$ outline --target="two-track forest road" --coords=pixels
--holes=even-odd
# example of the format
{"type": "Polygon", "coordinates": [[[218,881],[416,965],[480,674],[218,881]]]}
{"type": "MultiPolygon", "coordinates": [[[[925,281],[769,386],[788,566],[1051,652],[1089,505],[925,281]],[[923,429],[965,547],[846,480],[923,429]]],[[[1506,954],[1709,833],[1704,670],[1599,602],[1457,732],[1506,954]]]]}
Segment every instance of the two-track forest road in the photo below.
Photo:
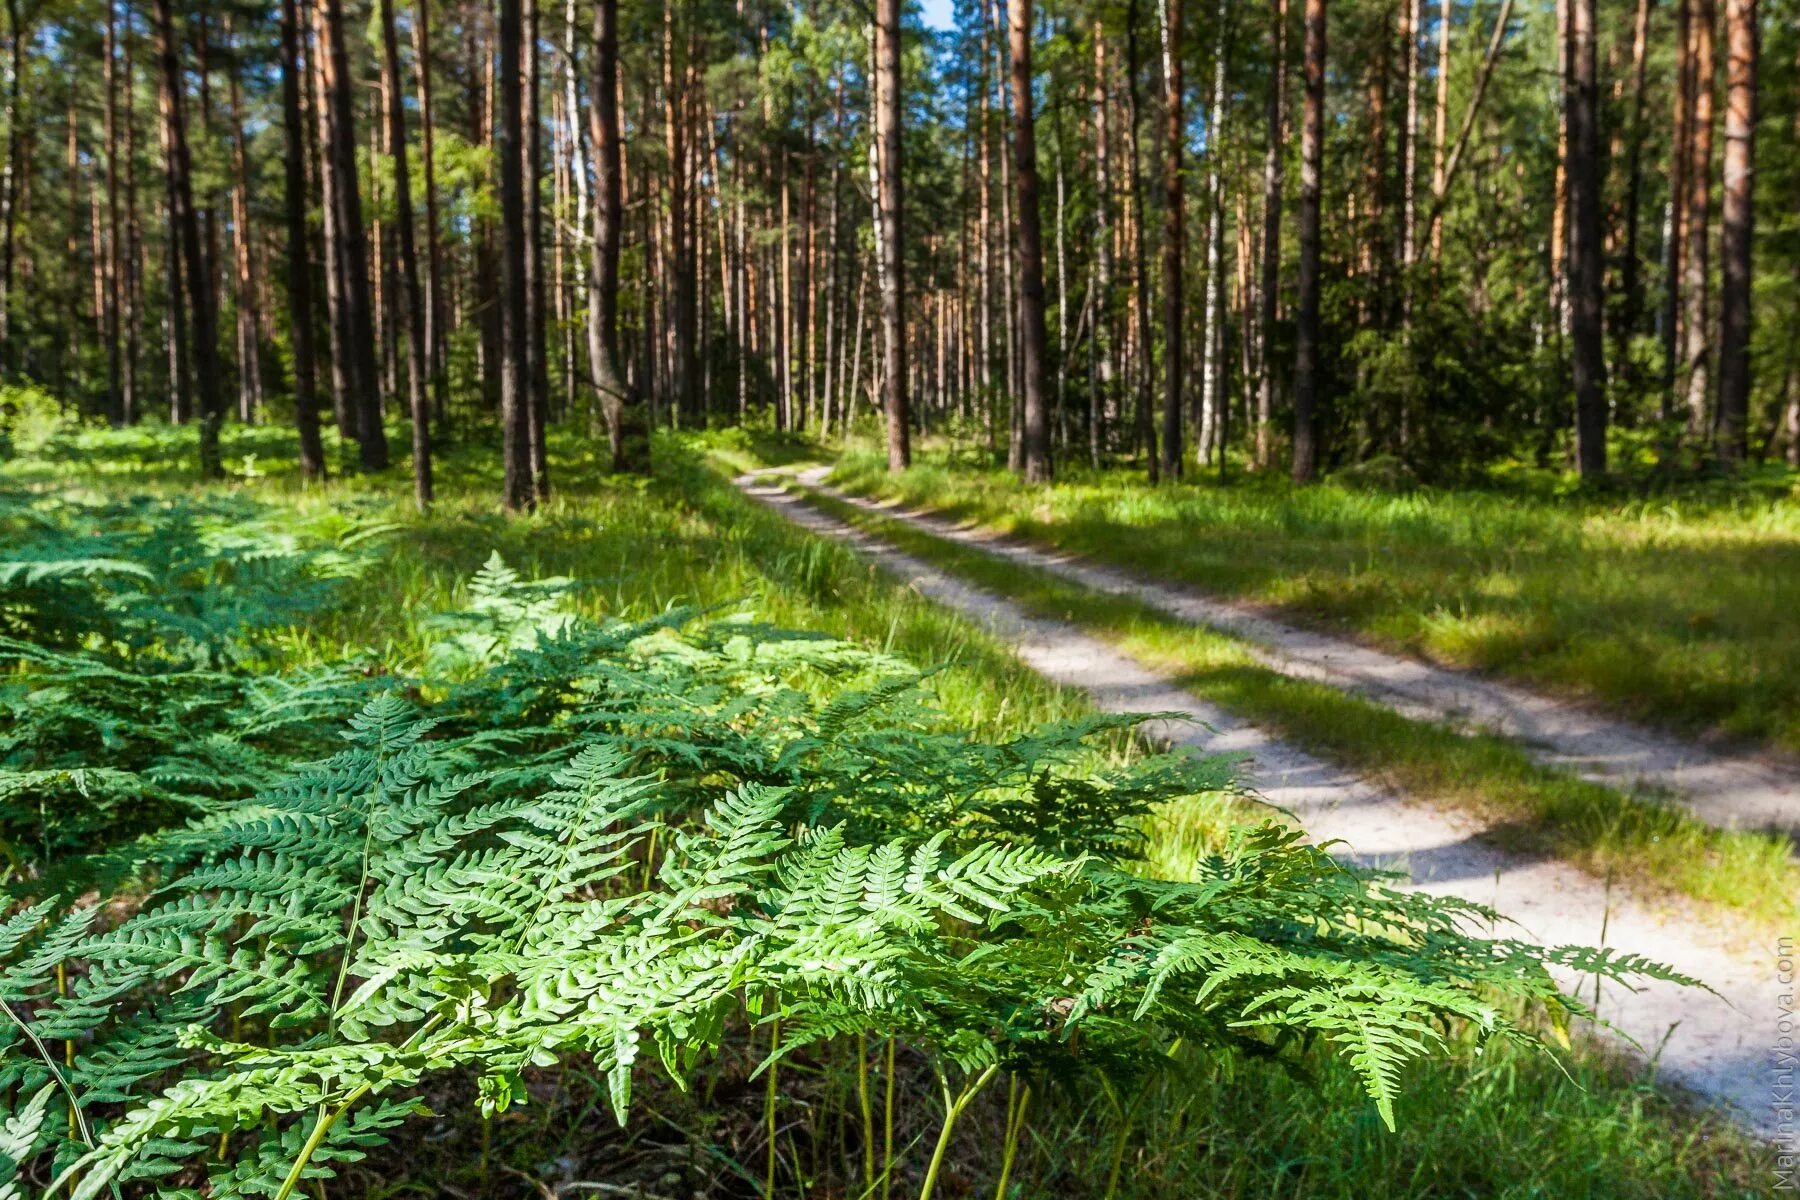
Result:
{"type": "MultiPolygon", "coordinates": [[[[1725,946],[1720,930],[1693,916],[1642,903],[1564,862],[1509,853],[1486,839],[1479,819],[1404,796],[1300,750],[1199,698],[1077,624],[1035,616],[1014,601],[972,586],[809,505],[771,473],[753,473],[736,481],[747,494],[822,537],[849,544],[902,584],[986,627],[1016,648],[1022,661],[1049,680],[1087,692],[1099,709],[1115,712],[1180,712],[1188,720],[1163,722],[1151,732],[1173,744],[1206,752],[1245,754],[1240,777],[1266,800],[1294,816],[1315,840],[1343,842],[1345,858],[1404,872],[1421,891],[1458,895],[1489,905],[1517,923],[1521,934],[1548,944],[1600,944],[1655,959],[1708,983],[1718,994],[1660,984],[1604,993],[1599,1013],[1622,1034],[1654,1054],[1662,1077],[1733,1108],[1747,1124],[1766,1133],[1774,1131],[1772,1060],[1779,990],[1772,950],[1725,946]]],[[[1591,996],[1592,980],[1570,977],[1564,983],[1591,996]]]]}

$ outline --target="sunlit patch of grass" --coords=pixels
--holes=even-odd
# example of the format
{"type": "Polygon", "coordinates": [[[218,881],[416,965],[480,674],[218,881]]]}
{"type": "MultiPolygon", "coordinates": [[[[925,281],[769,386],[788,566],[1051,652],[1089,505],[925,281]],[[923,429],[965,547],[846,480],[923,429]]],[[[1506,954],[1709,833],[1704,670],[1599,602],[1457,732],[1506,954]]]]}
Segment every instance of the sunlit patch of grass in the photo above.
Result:
{"type": "MultiPolygon", "coordinates": [[[[1452,1056],[1409,1068],[1397,1135],[1383,1129],[1351,1072],[1327,1054],[1302,1055],[1298,1072],[1273,1064],[1184,1055],[1171,1071],[1122,1104],[1095,1092],[1048,1091],[1030,1113],[1014,1197],[1103,1196],[1117,1164],[1118,1198],[1189,1196],[1412,1200],[1465,1195],[1684,1199],[1756,1195],[1763,1150],[1739,1131],[1680,1107],[1606,1052],[1582,1044],[1563,1070],[1531,1048],[1498,1046],[1478,1056],[1455,1030],[1452,1056]]],[[[304,514],[353,502],[398,524],[381,569],[351,584],[336,607],[285,633],[279,652],[299,664],[362,648],[398,667],[424,653],[423,613],[457,606],[469,574],[495,548],[525,574],[563,574],[586,582],[577,602],[595,611],[642,616],[673,604],[750,605],[771,622],[838,633],[943,667],[930,681],[939,704],[954,721],[990,738],[1087,711],[1085,698],[1046,683],[986,632],[890,581],[847,550],[801,532],[742,497],[675,442],[660,444],[659,477],[648,484],[606,477],[595,444],[559,431],[550,444],[557,496],[534,517],[500,517],[497,444],[483,437],[448,439],[438,464],[440,499],[430,517],[416,516],[405,496],[405,466],[373,479],[340,469],[346,448],[327,435],[336,477],[326,486],[300,484],[289,430],[226,428],[227,462],[255,453],[256,469],[224,485],[257,503],[304,514]]],[[[492,1145],[478,1167],[466,1152],[472,1131],[453,1127],[466,1104],[445,1102],[431,1136],[391,1148],[365,1164],[370,1194],[528,1194],[530,1182],[618,1162],[659,1162],[652,1150],[728,1162],[751,1158],[736,1131],[759,1128],[761,1087],[746,1084],[753,1055],[700,1090],[655,1092],[655,1112],[625,1131],[597,1119],[608,1084],[578,1067],[534,1079],[534,1104],[482,1126],[492,1145]],[[720,1116],[735,1103],[749,1115],[734,1125],[720,1116]]],[[[84,432],[65,456],[0,466],[0,486],[87,487],[100,494],[194,492],[193,429],[84,432]]],[[[1195,796],[1152,820],[1148,868],[1177,877],[1252,810],[1233,797],[1195,796]]],[[[1005,1089],[995,1087],[961,1127],[953,1166],[962,1194],[992,1195],[1005,1089]]],[[[817,1065],[795,1058],[782,1066],[782,1087],[795,1092],[794,1112],[847,1103],[855,1080],[821,1080],[817,1065]]],[[[936,1087],[921,1065],[901,1082],[902,1115],[933,1112],[936,1087]]],[[[1227,676],[1243,667],[1219,644],[1190,667],[1227,676]]],[[[767,445],[721,438],[741,466],[764,454],[767,445]]],[[[1089,608],[1086,594],[1059,593],[1044,602],[1089,608]]],[[[801,461],[808,451],[790,444],[775,450],[801,461]]]]}
{"type": "Polygon", "coordinates": [[[1541,487],[1385,492],[1326,484],[1301,490],[1270,474],[1200,479],[1152,488],[1126,472],[1071,469],[1052,488],[1026,487],[1005,471],[963,463],[949,470],[934,452],[921,453],[921,465],[894,477],[868,452],[852,451],[838,460],[832,481],[860,494],[896,498],[1143,572],[1281,609],[1294,619],[1363,636],[1446,663],[1501,672],[1649,723],[1687,732],[1718,733],[1800,752],[1800,503],[1790,489],[1716,486],[1677,496],[1626,499],[1562,495],[1541,487]]]}
{"type": "Polygon", "coordinates": [[[1407,718],[1319,682],[1295,679],[1266,668],[1236,638],[1182,622],[1131,598],[1103,595],[814,492],[810,501],[836,516],[1047,616],[1076,622],[1195,693],[1275,732],[1287,740],[1409,794],[1477,813],[1499,828],[1509,849],[1558,855],[1598,875],[1613,876],[1646,896],[1671,893],[1720,907],[1756,933],[1790,927],[1800,914],[1800,864],[1787,837],[1714,829],[1651,794],[1627,793],[1539,765],[1508,739],[1407,718]]]}

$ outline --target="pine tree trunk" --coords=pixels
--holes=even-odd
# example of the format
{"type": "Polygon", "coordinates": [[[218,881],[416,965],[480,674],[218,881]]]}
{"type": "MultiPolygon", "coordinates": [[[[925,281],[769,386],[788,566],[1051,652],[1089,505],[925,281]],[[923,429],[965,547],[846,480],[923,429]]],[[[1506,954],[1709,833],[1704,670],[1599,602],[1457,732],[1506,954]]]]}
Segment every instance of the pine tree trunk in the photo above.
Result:
{"type": "Polygon", "coordinates": [[[1093,115],[1095,155],[1095,195],[1094,276],[1097,294],[1093,349],[1094,377],[1088,416],[1089,465],[1098,470],[1102,459],[1105,407],[1112,395],[1116,372],[1114,322],[1112,241],[1114,236],[1112,212],[1112,183],[1109,160],[1108,77],[1104,23],[1096,17],[1093,33],[1094,48],[1093,115]]]}
{"type": "Polygon", "coordinates": [[[1273,346],[1280,278],[1280,243],[1285,154],[1283,133],[1285,125],[1284,106],[1287,72],[1286,53],[1287,0],[1271,0],[1271,70],[1266,105],[1263,217],[1259,328],[1257,343],[1257,388],[1254,462],[1259,469],[1267,469],[1273,462],[1273,417],[1275,382],[1273,346]]]}
{"type": "Polygon", "coordinates": [[[17,251],[17,231],[25,142],[21,135],[24,118],[22,95],[25,48],[30,36],[21,14],[19,0],[6,0],[9,37],[9,76],[5,112],[7,143],[4,163],[0,165],[0,233],[0,367],[12,367],[14,359],[10,331],[10,317],[17,251]]]}
{"type": "Polygon", "coordinates": [[[1675,420],[1677,379],[1682,346],[1681,340],[1683,257],[1687,170],[1692,151],[1691,121],[1694,83],[1692,29],[1692,0],[1677,0],[1676,55],[1673,130],[1669,151],[1669,190],[1665,208],[1661,321],[1663,368],[1659,420],[1666,426],[1675,420]]]}
{"type": "Polygon", "coordinates": [[[875,77],[874,116],[880,270],[880,305],[883,336],[883,406],[885,411],[888,470],[899,473],[911,465],[911,421],[906,373],[905,283],[903,245],[904,215],[902,136],[901,0],[876,0],[874,31],[875,77]]]}
{"type": "Polygon", "coordinates": [[[1630,345],[1642,325],[1643,295],[1639,259],[1641,224],[1642,156],[1647,78],[1649,21],[1653,0],[1637,0],[1633,30],[1631,99],[1624,132],[1626,153],[1623,244],[1620,254],[1620,311],[1613,330],[1615,370],[1626,383],[1634,382],[1636,373],[1630,345]]]}
{"type": "Polygon", "coordinates": [[[1158,0],[1164,84],[1164,153],[1165,229],[1163,246],[1164,392],[1162,470],[1170,480],[1178,479],[1182,470],[1183,327],[1183,277],[1184,203],[1182,172],[1184,133],[1181,64],[1181,0],[1158,0]]]}
{"type": "Polygon", "coordinates": [[[1596,0],[1569,0],[1568,80],[1565,89],[1569,255],[1568,283],[1578,470],[1583,479],[1595,478],[1605,473],[1607,416],[1603,340],[1604,283],[1600,186],[1599,92],[1596,65],[1596,0]]]}
{"type": "Polygon", "coordinates": [[[263,401],[261,357],[262,324],[255,267],[249,196],[248,157],[243,121],[241,89],[236,55],[231,53],[229,20],[225,27],[229,116],[231,124],[232,166],[231,206],[233,230],[233,261],[237,299],[235,331],[238,360],[238,419],[247,424],[259,420],[263,401]]]}
{"type": "MultiPolygon", "coordinates": [[[[138,416],[138,376],[140,292],[141,286],[141,227],[138,213],[136,160],[137,130],[134,78],[134,56],[131,45],[130,23],[127,19],[123,49],[124,137],[124,213],[125,254],[123,258],[124,276],[120,302],[124,344],[121,392],[121,424],[134,425],[138,416]]],[[[4,365],[4,355],[0,353],[0,365],[4,365]]]]}
{"type": "MultiPolygon", "coordinates": [[[[185,424],[192,416],[193,402],[189,369],[188,308],[182,263],[183,249],[179,224],[180,203],[177,198],[174,173],[164,167],[165,238],[164,243],[165,294],[164,314],[167,339],[167,378],[168,420],[175,425],[185,424]]],[[[165,164],[174,161],[167,110],[166,88],[159,88],[159,145],[165,164]]],[[[157,35],[160,42],[161,32],[159,24],[157,35]]]]}
{"type": "Polygon", "coordinates": [[[547,453],[548,392],[546,303],[543,252],[541,170],[542,158],[542,122],[540,118],[540,0],[524,0],[522,60],[522,184],[525,218],[526,355],[529,396],[527,427],[535,499],[546,500],[550,493],[547,453]]]}
{"type": "Polygon", "coordinates": [[[1160,479],[1160,468],[1151,396],[1151,331],[1149,311],[1150,282],[1145,243],[1145,186],[1142,173],[1139,139],[1141,108],[1139,96],[1138,0],[1130,0],[1127,19],[1127,104],[1128,206],[1131,229],[1135,296],[1131,299],[1136,320],[1136,353],[1133,374],[1135,401],[1135,423],[1137,447],[1144,456],[1147,479],[1154,484],[1160,479]]]}
{"type": "Polygon", "coordinates": [[[498,109],[494,139],[501,186],[500,324],[501,412],[503,431],[503,506],[512,513],[535,507],[530,441],[530,367],[526,261],[527,243],[521,85],[523,51],[520,0],[498,0],[498,109]]]}
{"type": "Polygon", "coordinates": [[[647,475],[651,464],[648,421],[640,396],[627,383],[620,368],[618,340],[619,257],[623,220],[622,165],[617,73],[618,0],[595,0],[594,59],[590,101],[595,178],[593,217],[594,244],[589,291],[589,363],[609,434],[613,470],[647,475]]]}
{"type": "Polygon", "coordinates": [[[1026,483],[1046,483],[1051,479],[1051,465],[1045,372],[1046,342],[1045,293],[1032,82],[1032,0],[1009,0],[1014,170],[1017,213],[1016,238],[1019,342],[1022,386],[1021,452],[1023,473],[1026,483]]]}
{"type": "Polygon", "coordinates": [[[330,379],[335,426],[341,439],[353,438],[356,431],[354,401],[351,396],[350,340],[346,332],[343,298],[342,246],[337,227],[336,180],[336,158],[326,149],[330,142],[330,109],[324,98],[328,91],[325,72],[327,36],[323,22],[323,5],[315,5],[314,36],[309,52],[308,86],[312,89],[312,110],[316,119],[317,147],[317,174],[323,199],[321,221],[325,265],[323,275],[327,317],[330,379]]]}
{"type": "Polygon", "coordinates": [[[172,0],[156,0],[163,79],[163,117],[168,139],[167,167],[174,208],[172,219],[177,233],[189,307],[193,318],[194,370],[199,422],[199,451],[201,475],[208,479],[222,476],[219,437],[224,413],[220,386],[215,309],[211,274],[204,256],[198,214],[193,199],[191,158],[183,115],[182,92],[184,81],[175,31],[172,0]]]}
{"type": "Polygon", "coordinates": [[[1713,108],[1714,104],[1714,32],[1716,13],[1714,0],[1692,0],[1689,31],[1692,72],[1691,112],[1688,119],[1689,157],[1685,174],[1686,196],[1683,224],[1685,240],[1682,269],[1683,311],[1683,362],[1688,429],[1691,436],[1704,437],[1709,431],[1712,328],[1709,323],[1708,288],[1713,108]]]}
{"type": "Polygon", "coordinates": [[[414,12],[413,31],[417,98],[419,106],[421,187],[425,213],[425,333],[435,419],[440,425],[446,420],[448,404],[447,319],[443,292],[439,206],[436,177],[434,115],[431,62],[430,0],[418,0],[414,12]]]}
{"type": "Polygon", "coordinates": [[[307,197],[304,158],[305,130],[300,98],[299,20],[295,0],[281,0],[282,97],[284,130],[284,203],[287,244],[287,290],[294,383],[293,402],[300,447],[300,466],[303,477],[309,480],[323,479],[326,469],[317,408],[313,330],[311,257],[307,229],[307,197]]]}
{"type": "Polygon", "coordinates": [[[1294,375],[1294,437],[1292,475],[1296,482],[1306,483],[1318,478],[1320,455],[1317,426],[1320,301],[1320,232],[1321,170],[1324,130],[1324,88],[1327,45],[1327,0],[1305,0],[1305,38],[1303,54],[1304,102],[1302,129],[1296,351],[1294,375]]]}
{"type": "Polygon", "coordinates": [[[330,202],[334,207],[341,318],[341,345],[347,400],[360,446],[359,463],[365,471],[385,470],[390,457],[382,421],[380,382],[375,350],[376,314],[373,305],[369,268],[370,256],[358,183],[354,104],[341,0],[317,0],[321,17],[320,27],[327,44],[319,49],[325,94],[321,97],[327,116],[325,154],[332,160],[330,202]]]}
{"type": "Polygon", "coordinates": [[[413,225],[413,214],[407,146],[397,31],[393,11],[394,0],[378,0],[383,50],[382,66],[387,94],[394,99],[388,106],[388,146],[393,180],[401,305],[407,325],[408,386],[415,503],[421,513],[428,509],[433,497],[429,406],[427,380],[430,373],[424,299],[421,291],[413,225]]]}
{"type": "Polygon", "coordinates": [[[1756,0],[1726,0],[1727,97],[1724,129],[1719,360],[1716,449],[1721,460],[1732,467],[1743,463],[1746,457],[1751,381],[1751,328],[1754,173],[1754,138],[1757,103],[1758,41],[1756,0]]]}
{"type": "Polygon", "coordinates": [[[1222,127],[1225,119],[1226,30],[1228,15],[1225,0],[1221,0],[1216,16],[1212,90],[1207,121],[1207,189],[1208,239],[1206,263],[1206,296],[1203,327],[1201,418],[1196,440],[1196,467],[1205,468],[1216,451],[1223,463],[1222,414],[1224,399],[1222,360],[1224,200],[1222,127]]]}
{"type": "Polygon", "coordinates": [[[115,426],[125,425],[126,417],[122,383],[120,335],[119,169],[117,12],[114,0],[107,0],[103,44],[103,78],[105,94],[104,133],[106,144],[106,207],[103,274],[103,335],[107,357],[107,416],[115,426]]]}
{"type": "MultiPolygon", "coordinates": [[[[1444,195],[1446,183],[1449,83],[1451,66],[1449,52],[1452,21],[1452,0],[1440,0],[1436,58],[1437,75],[1435,92],[1432,188],[1434,203],[1444,195]]],[[[1434,263],[1442,260],[1442,224],[1434,218],[1430,223],[1431,252],[1434,263]]]]}

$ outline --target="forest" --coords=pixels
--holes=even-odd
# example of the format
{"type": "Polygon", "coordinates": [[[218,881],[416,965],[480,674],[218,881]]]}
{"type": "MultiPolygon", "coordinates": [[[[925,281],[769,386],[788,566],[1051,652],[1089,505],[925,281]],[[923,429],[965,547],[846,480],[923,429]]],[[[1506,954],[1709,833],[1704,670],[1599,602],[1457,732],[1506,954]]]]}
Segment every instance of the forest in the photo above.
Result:
{"type": "Polygon", "coordinates": [[[1793,0],[565,0],[3,0],[0,117],[0,1198],[403,1197],[894,1200],[1216,1197],[1756,1197],[1796,1186],[1795,938],[1800,936],[1800,9],[1793,0]]]}

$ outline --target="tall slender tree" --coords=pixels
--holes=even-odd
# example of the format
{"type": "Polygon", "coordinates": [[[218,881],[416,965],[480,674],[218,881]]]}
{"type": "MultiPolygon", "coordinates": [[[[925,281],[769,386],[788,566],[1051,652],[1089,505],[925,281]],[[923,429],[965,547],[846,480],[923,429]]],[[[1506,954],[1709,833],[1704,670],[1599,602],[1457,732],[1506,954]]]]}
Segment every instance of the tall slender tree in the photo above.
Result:
{"type": "Polygon", "coordinates": [[[1583,479],[1603,475],[1607,461],[1603,311],[1604,305],[1603,248],[1601,244],[1599,97],[1596,42],[1597,0],[1569,0],[1565,118],[1567,154],[1568,287],[1575,410],[1577,467],[1583,479]]]}
{"type": "Polygon", "coordinates": [[[307,185],[304,154],[306,135],[301,103],[299,18],[295,0],[281,0],[281,85],[284,138],[284,206],[287,246],[287,292],[290,341],[293,370],[293,406],[300,447],[301,475],[310,480],[323,479],[326,469],[317,409],[312,288],[312,269],[307,220],[307,185]]]}
{"type": "Polygon", "coordinates": [[[1321,171],[1324,129],[1324,90],[1327,47],[1327,0],[1305,0],[1303,61],[1304,99],[1302,126],[1298,282],[1293,405],[1294,437],[1291,473],[1296,482],[1307,483],[1317,478],[1320,462],[1317,412],[1319,397],[1321,171]]]}
{"type": "Polygon", "coordinates": [[[874,31],[874,153],[876,170],[880,271],[880,301],[884,356],[882,380],[889,471],[898,472],[911,465],[911,418],[907,386],[905,309],[904,214],[902,129],[901,0],[876,0],[874,31]]]}
{"type": "Polygon", "coordinates": [[[1185,136],[1183,105],[1181,26],[1181,0],[1158,0],[1164,87],[1164,154],[1165,220],[1163,247],[1163,346],[1164,391],[1162,471],[1171,480],[1179,478],[1182,466],[1182,444],[1184,355],[1183,346],[1183,265],[1185,206],[1182,171],[1185,136]]]}
{"type": "Polygon", "coordinates": [[[316,0],[324,43],[319,49],[323,89],[321,100],[327,115],[323,153],[331,159],[327,203],[332,206],[336,251],[333,264],[337,277],[340,309],[340,344],[335,348],[342,360],[348,405],[359,447],[359,463],[366,472],[387,469],[389,456],[381,405],[381,389],[375,349],[376,322],[370,275],[370,255],[359,184],[354,113],[355,107],[346,31],[341,0],[316,0]]]}
{"type": "Polygon", "coordinates": [[[1271,0],[1271,65],[1265,108],[1265,141],[1262,251],[1259,294],[1260,308],[1257,341],[1257,392],[1253,460],[1258,468],[1267,468],[1273,460],[1273,417],[1275,382],[1273,348],[1280,275],[1280,243],[1285,154],[1284,133],[1284,103],[1286,88],[1286,46],[1287,0],[1271,0]]]}
{"type": "Polygon", "coordinates": [[[1018,320],[1022,391],[1022,454],[1024,479],[1030,483],[1048,483],[1052,470],[1045,373],[1046,339],[1042,241],[1032,75],[1032,0],[1010,0],[1008,7],[1010,26],[1010,58],[1013,111],[1013,147],[1017,213],[1016,244],[1018,287],[1018,320]]]}
{"type": "Polygon", "coordinates": [[[619,267],[623,219],[621,137],[618,98],[618,0],[594,0],[593,69],[590,100],[595,179],[593,212],[593,249],[589,287],[589,365],[609,433],[612,469],[619,472],[647,473],[651,464],[647,416],[641,399],[620,368],[618,341],[619,267]]]}
{"type": "Polygon", "coordinates": [[[527,241],[523,170],[524,166],[521,70],[523,45],[520,0],[498,0],[497,39],[498,101],[494,137],[500,182],[501,213],[500,326],[500,383],[503,444],[503,506],[514,513],[536,506],[530,447],[530,397],[526,268],[527,241]]]}
{"type": "Polygon", "coordinates": [[[1719,382],[1715,446],[1721,460],[1732,466],[1746,459],[1752,365],[1750,354],[1754,204],[1755,132],[1757,109],[1758,29],[1756,0],[1725,0],[1727,94],[1724,130],[1719,351],[1719,382]]]}
{"type": "Polygon", "coordinates": [[[404,92],[393,0],[378,0],[383,52],[382,69],[387,93],[393,100],[388,106],[388,143],[396,220],[395,238],[399,254],[398,280],[406,326],[408,390],[415,503],[420,512],[428,510],[433,497],[429,399],[427,382],[430,373],[424,302],[420,284],[410,180],[403,98],[404,92]]]}
{"type": "Polygon", "coordinates": [[[1690,111],[1687,116],[1688,156],[1685,173],[1684,246],[1681,271],[1683,360],[1688,427],[1691,435],[1701,437],[1708,433],[1713,333],[1708,302],[1711,233],[1712,153],[1714,110],[1716,0],[1690,0],[1688,54],[1691,73],[1690,111]]]}
{"type": "Polygon", "coordinates": [[[220,431],[224,416],[217,339],[216,310],[211,271],[204,254],[199,218],[194,199],[192,158],[187,136],[183,100],[185,85],[173,10],[173,0],[155,0],[163,78],[162,87],[163,122],[167,140],[167,171],[174,208],[171,217],[179,245],[189,310],[192,316],[195,387],[198,409],[200,471],[205,478],[221,477],[220,431]]]}

